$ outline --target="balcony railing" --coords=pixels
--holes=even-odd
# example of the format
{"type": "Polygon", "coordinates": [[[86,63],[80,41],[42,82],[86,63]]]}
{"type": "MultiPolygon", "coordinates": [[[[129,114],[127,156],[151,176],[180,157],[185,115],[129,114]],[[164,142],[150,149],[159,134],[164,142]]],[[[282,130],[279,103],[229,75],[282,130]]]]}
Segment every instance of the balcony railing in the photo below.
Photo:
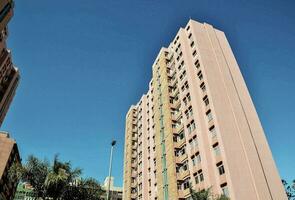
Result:
{"type": "Polygon", "coordinates": [[[185,152],[185,154],[177,156],[176,157],[176,163],[181,163],[188,158],[188,156],[185,152]]]}
{"type": "Polygon", "coordinates": [[[190,174],[188,168],[187,170],[180,172],[177,173],[177,179],[179,180],[183,180],[189,176],[190,174]]]}
{"type": "Polygon", "coordinates": [[[178,140],[178,141],[173,144],[175,144],[175,148],[179,148],[183,146],[184,145],[186,141],[185,142],[185,138],[184,138],[180,140],[178,140]]]}

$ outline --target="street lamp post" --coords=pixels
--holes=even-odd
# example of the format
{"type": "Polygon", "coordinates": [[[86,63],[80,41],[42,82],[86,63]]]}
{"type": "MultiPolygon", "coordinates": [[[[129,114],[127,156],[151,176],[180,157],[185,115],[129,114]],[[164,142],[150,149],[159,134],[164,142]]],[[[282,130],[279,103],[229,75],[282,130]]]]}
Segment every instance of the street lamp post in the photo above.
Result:
{"type": "Polygon", "coordinates": [[[110,200],[110,184],[111,178],[112,164],[113,150],[114,147],[116,143],[116,140],[113,140],[111,143],[111,152],[110,157],[109,172],[109,176],[108,185],[107,196],[107,200],[110,200]]]}

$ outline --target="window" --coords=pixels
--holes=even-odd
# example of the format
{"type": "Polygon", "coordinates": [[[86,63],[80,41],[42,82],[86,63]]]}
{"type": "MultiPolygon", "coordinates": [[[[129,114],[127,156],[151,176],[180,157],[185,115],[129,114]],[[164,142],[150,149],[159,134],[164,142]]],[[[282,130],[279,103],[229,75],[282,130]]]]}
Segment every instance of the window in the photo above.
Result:
{"type": "Polygon", "coordinates": [[[191,101],[190,93],[189,92],[186,96],[189,102],[191,101]]]}
{"type": "Polygon", "coordinates": [[[213,118],[211,110],[207,111],[206,114],[209,122],[210,121],[213,119],[213,118]]]}
{"type": "Polygon", "coordinates": [[[184,100],[183,101],[185,105],[186,106],[188,102],[186,97],[182,99],[184,100]]]}
{"type": "Polygon", "coordinates": [[[202,82],[202,84],[200,86],[201,89],[204,93],[206,91],[206,87],[204,82],[202,82]]]}
{"type": "Polygon", "coordinates": [[[190,141],[189,139],[189,144],[191,149],[193,149],[194,146],[192,138],[190,141]]]}
{"type": "Polygon", "coordinates": [[[209,100],[207,94],[203,99],[203,100],[205,104],[205,106],[208,106],[209,104],[209,100]]]}
{"type": "Polygon", "coordinates": [[[184,134],[183,129],[179,134],[179,138],[182,140],[184,138],[184,134]]]}
{"type": "Polygon", "coordinates": [[[209,130],[211,134],[212,138],[216,137],[216,130],[214,125],[210,127],[209,130]]]}
{"type": "Polygon", "coordinates": [[[223,194],[228,197],[229,197],[229,191],[227,185],[227,183],[225,183],[220,186],[223,194]]]}
{"type": "Polygon", "coordinates": [[[183,155],[187,152],[185,151],[186,145],[185,145],[179,149],[175,149],[175,151],[174,152],[176,157],[178,157],[183,155]]]}
{"type": "Polygon", "coordinates": [[[184,90],[189,88],[188,83],[187,81],[182,85],[181,90],[184,91],[184,90]]]}
{"type": "Polygon", "coordinates": [[[188,102],[192,101],[191,100],[190,93],[187,93],[186,97],[183,98],[183,101],[186,107],[188,104],[188,102]]]}
{"type": "Polygon", "coordinates": [[[194,166],[198,163],[196,163],[196,158],[197,157],[193,156],[191,158],[193,166],[194,166]]]}
{"type": "Polygon", "coordinates": [[[193,115],[193,113],[192,106],[190,106],[185,112],[186,118],[189,119],[189,117],[193,115]]]}
{"type": "Polygon", "coordinates": [[[184,70],[180,76],[180,78],[179,76],[180,80],[183,80],[186,75],[186,71],[184,70]]]}
{"type": "Polygon", "coordinates": [[[182,73],[183,77],[187,76],[186,75],[186,71],[185,69],[182,73]]]}
{"type": "Polygon", "coordinates": [[[189,26],[186,28],[187,32],[190,28],[190,26],[189,26]]]}
{"type": "Polygon", "coordinates": [[[184,190],[189,188],[190,186],[190,178],[188,178],[184,180],[183,184],[183,188],[184,190]]]}
{"type": "Polygon", "coordinates": [[[194,47],[194,41],[192,41],[190,45],[192,47],[194,47]]]}
{"type": "Polygon", "coordinates": [[[218,164],[216,165],[219,173],[219,175],[223,175],[225,172],[224,166],[222,162],[218,162],[220,163],[216,163],[218,164]]]}
{"type": "Polygon", "coordinates": [[[185,88],[188,89],[189,88],[187,80],[184,84],[185,88]]]}
{"type": "Polygon", "coordinates": [[[139,187],[139,191],[143,190],[142,189],[142,183],[140,183],[138,189],[139,187]]]}
{"type": "Polygon", "coordinates": [[[203,79],[202,71],[200,71],[197,75],[200,81],[201,80],[203,79]]]}
{"type": "Polygon", "coordinates": [[[137,192],[136,188],[132,188],[131,191],[131,193],[135,194],[137,192]]]}
{"type": "Polygon", "coordinates": [[[197,53],[195,49],[192,54],[194,56],[196,56],[197,53]]]}
{"type": "Polygon", "coordinates": [[[199,60],[196,60],[195,63],[194,63],[196,68],[199,69],[200,65],[199,60]]]}
{"type": "Polygon", "coordinates": [[[188,109],[189,116],[193,116],[193,112],[192,107],[191,105],[188,109]]]}
{"type": "Polygon", "coordinates": [[[189,114],[187,109],[185,112],[185,113],[187,120],[189,118],[189,114]]]}
{"type": "Polygon", "coordinates": [[[200,182],[204,181],[204,178],[202,170],[201,170],[195,174],[194,175],[196,184],[200,183],[200,182]]]}
{"type": "Polygon", "coordinates": [[[183,59],[178,67],[179,72],[183,67],[184,66],[184,62],[183,59]]]}
{"type": "Polygon", "coordinates": [[[213,144],[213,149],[215,156],[221,155],[220,154],[220,148],[217,142],[214,146],[213,144]]]}
{"type": "Polygon", "coordinates": [[[193,148],[198,147],[198,143],[197,138],[195,135],[192,140],[192,142],[193,148]]]}
{"type": "Polygon", "coordinates": [[[192,120],[187,126],[187,128],[190,134],[194,129],[195,131],[196,126],[194,120],[192,120]]]}
{"type": "Polygon", "coordinates": [[[187,171],[188,169],[188,161],[185,161],[182,166],[182,170],[181,168],[182,171],[187,171]]]}
{"type": "Polygon", "coordinates": [[[201,158],[200,153],[197,153],[196,156],[196,162],[197,164],[201,163],[201,158]]]}
{"type": "Polygon", "coordinates": [[[188,37],[190,40],[192,36],[192,33],[190,33],[188,37]]]}

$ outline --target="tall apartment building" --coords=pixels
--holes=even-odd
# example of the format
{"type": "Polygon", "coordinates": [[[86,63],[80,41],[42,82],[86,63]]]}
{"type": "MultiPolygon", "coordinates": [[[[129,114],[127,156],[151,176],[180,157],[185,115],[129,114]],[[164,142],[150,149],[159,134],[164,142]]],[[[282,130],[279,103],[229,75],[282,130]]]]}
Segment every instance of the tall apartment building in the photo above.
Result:
{"type": "Polygon", "coordinates": [[[124,200],[156,200],[179,200],[190,199],[190,193],[189,186],[198,191],[211,187],[212,192],[217,195],[224,194],[232,200],[283,200],[287,199],[274,161],[256,111],[237,63],[224,33],[208,24],[190,20],[185,28],[180,28],[175,38],[168,47],[161,49],[152,67],[152,78],[150,82],[148,91],[136,105],[132,105],[127,114],[126,119],[123,196],[124,200]]]}
{"type": "Polygon", "coordinates": [[[16,89],[19,81],[19,72],[17,68],[12,64],[11,53],[8,48],[7,50],[6,41],[8,34],[7,24],[12,17],[13,13],[13,0],[1,0],[0,3],[0,126],[2,124],[11,102],[15,94],[16,89]]]}
{"type": "MultiPolygon", "coordinates": [[[[0,127],[2,124],[4,119],[10,105],[15,94],[16,89],[19,81],[19,74],[18,70],[12,63],[11,53],[9,49],[7,49],[6,42],[8,35],[8,31],[7,26],[9,21],[13,15],[13,8],[14,4],[12,0],[0,0],[0,127]]],[[[0,200],[11,200],[13,199],[17,184],[14,180],[9,180],[8,172],[13,163],[20,162],[20,158],[17,146],[14,140],[10,139],[7,133],[0,133],[0,200]]]]}

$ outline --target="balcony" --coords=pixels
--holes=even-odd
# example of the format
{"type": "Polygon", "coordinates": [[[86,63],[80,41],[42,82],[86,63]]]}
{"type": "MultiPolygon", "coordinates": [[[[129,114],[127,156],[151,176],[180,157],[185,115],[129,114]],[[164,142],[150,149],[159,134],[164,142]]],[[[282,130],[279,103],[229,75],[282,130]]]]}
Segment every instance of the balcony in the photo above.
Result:
{"type": "Polygon", "coordinates": [[[178,124],[174,127],[173,128],[173,133],[177,133],[177,134],[181,132],[184,128],[183,124],[178,124]]]}
{"type": "Polygon", "coordinates": [[[137,145],[132,145],[132,149],[135,150],[137,150],[137,145]]]}
{"type": "Polygon", "coordinates": [[[189,176],[190,174],[188,168],[186,171],[178,172],[177,175],[177,179],[179,180],[183,180],[189,176]]]}
{"type": "Polygon", "coordinates": [[[137,141],[138,137],[137,139],[137,136],[132,136],[132,140],[135,141],[137,141]]]}
{"type": "Polygon", "coordinates": [[[168,74],[168,76],[172,78],[176,73],[176,72],[175,68],[174,70],[170,70],[168,74]]]}
{"type": "Polygon", "coordinates": [[[183,161],[187,159],[188,157],[188,156],[185,152],[185,154],[178,156],[174,157],[176,158],[176,163],[180,164],[184,162],[183,161]]]}
{"type": "Polygon", "coordinates": [[[176,100],[178,101],[174,101],[173,103],[170,103],[170,107],[176,109],[178,109],[179,108],[181,103],[180,100],[176,100]]]}
{"type": "Polygon", "coordinates": [[[173,79],[173,76],[169,82],[169,86],[173,88],[175,88],[177,82],[177,78],[175,76],[173,79]]]}
{"type": "Polygon", "coordinates": [[[180,148],[184,145],[186,141],[185,142],[185,138],[184,138],[180,140],[179,140],[176,142],[174,142],[174,147],[176,148],[180,148]]]}
{"type": "Polygon", "coordinates": [[[131,156],[132,154],[132,158],[137,158],[137,153],[132,153],[131,156]]]}
{"type": "Polygon", "coordinates": [[[137,171],[132,171],[131,176],[131,177],[136,178],[137,178],[137,171]]]}
{"type": "Polygon", "coordinates": [[[183,189],[179,190],[178,191],[179,198],[185,199],[186,198],[190,195],[190,189],[189,188],[182,190],[183,189]]]}
{"type": "Polygon", "coordinates": [[[137,128],[132,128],[132,132],[137,132],[137,128]]]}
{"type": "Polygon", "coordinates": [[[176,121],[178,121],[180,119],[181,115],[182,115],[180,111],[176,112],[173,112],[172,115],[172,119],[176,121]]]}
{"type": "Polygon", "coordinates": [[[131,187],[136,188],[137,186],[137,182],[136,181],[131,183],[131,187]]]}
{"type": "Polygon", "coordinates": [[[171,93],[170,93],[172,97],[174,97],[179,93],[179,89],[177,88],[174,89],[173,88],[171,93]]]}
{"type": "Polygon", "coordinates": [[[137,194],[135,193],[131,193],[131,199],[137,199],[137,194]]]}
{"type": "Polygon", "coordinates": [[[136,168],[137,168],[137,162],[133,162],[135,163],[131,163],[131,167],[136,168]]]}

